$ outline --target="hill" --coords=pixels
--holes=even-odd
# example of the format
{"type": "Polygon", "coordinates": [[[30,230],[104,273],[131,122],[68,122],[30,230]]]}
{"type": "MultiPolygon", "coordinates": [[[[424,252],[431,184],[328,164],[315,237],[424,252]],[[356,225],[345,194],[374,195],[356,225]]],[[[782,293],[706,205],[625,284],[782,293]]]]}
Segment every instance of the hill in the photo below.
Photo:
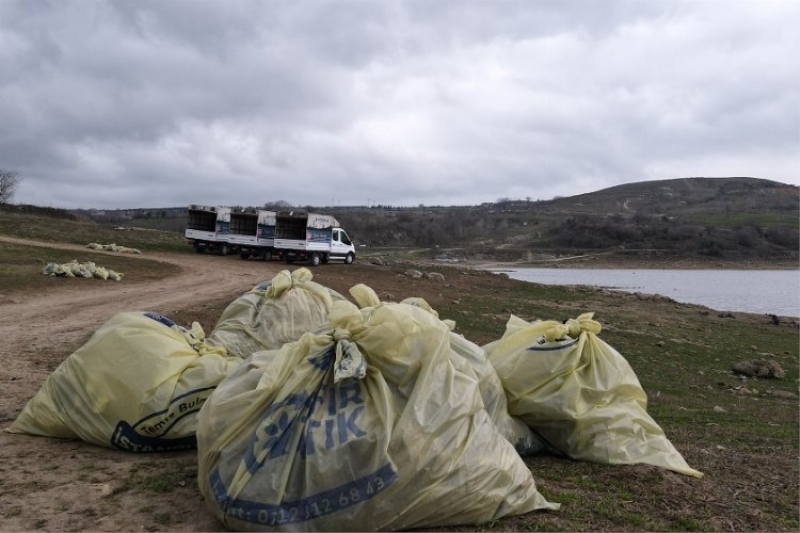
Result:
{"type": "MultiPolygon", "coordinates": [[[[799,246],[800,194],[798,187],[768,180],[744,177],[724,178],[689,178],[631,183],[584,194],[544,201],[506,200],[474,206],[396,208],[385,206],[356,206],[332,208],[308,206],[302,208],[336,216],[356,243],[366,246],[365,254],[417,251],[417,257],[434,259],[506,261],[538,263],[567,258],[603,258],[606,262],[687,261],[797,263],[799,246]]],[[[158,229],[182,233],[186,226],[186,206],[150,209],[98,210],[73,211],[73,215],[104,225],[158,229]]]]}
{"type": "Polygon", "coordinates": [[[797,187],[772,181],[749,178],[688,178],[627,184],[591,193],[545,201],[508,201],[474,207],[421,208],[410,210],[375,210],[335,213],[357,242],[378,246],[427,247],[434,255],[478,259],[536,262],[563,256],[612,255],[618,260],[674,260],[717,261],[768,260],[792,262],[798,259],[798,221],[800,217],[800,195],[797,187]]]}

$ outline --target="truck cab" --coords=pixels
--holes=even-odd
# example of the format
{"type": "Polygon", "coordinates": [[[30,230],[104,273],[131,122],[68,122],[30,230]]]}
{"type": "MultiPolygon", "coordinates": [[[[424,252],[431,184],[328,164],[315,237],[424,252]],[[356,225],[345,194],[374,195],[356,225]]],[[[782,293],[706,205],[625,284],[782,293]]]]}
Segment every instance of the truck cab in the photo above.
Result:
{"type": "Polygon", "coordinates": [[[276,253],[289,264],[298,261],[308,261],[314,266],[334,260],[341,260],[347,264],[351,264],[355,258],[355,248],[351,239],[333,216],[301,211],[278,212],[276,217],[274,247],[276,253]]]}
{"type": "Polygon", "coordinates": [[[355,249],[353,243],[343,228],[339,227],[332,229],[332,237],[330,254],[326,260],[342,260],[347,264],[351,264],[355,257],[355,249]]]}

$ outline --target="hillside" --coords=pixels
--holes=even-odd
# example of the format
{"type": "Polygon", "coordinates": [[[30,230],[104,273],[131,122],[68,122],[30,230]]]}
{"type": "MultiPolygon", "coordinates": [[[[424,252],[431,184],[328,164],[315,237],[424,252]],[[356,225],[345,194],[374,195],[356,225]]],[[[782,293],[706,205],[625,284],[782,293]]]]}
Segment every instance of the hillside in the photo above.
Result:
{"type": "Polygon", "coordinates": [[[587,194],[535,203],[511,202],[501,207],[510,227],[515,222],[525,228],[533,226],[534,231],[499,231],[502,242],[493,241],[499,248],[508,250],[510,255],[550,254],[611,252],[620,256],[732,260],[772,258],[776,260],[797,259],[800,198],[797,187],[775,182],[750,178],[688,178],[682,179],[627,184],[587,194]]]}
{"type": "MultiPolygon", "coordinates": [[[[365,245],[365,254],[414,249],[424,258],[536,262],[568,257],[602,257],[616,261],[674,261],[681,260],[727,262],[754,261],[790,264],[798,260],[800,193],[798,187],[768,180],[743,177],[725,178],[689,178],[631,183],[580,195],[544,201],[512,200],[475,206],[395,208],[383,206],[330,208],[307,206],[302,208],[335,215],[358,245],[365,245]]],[[[77,216],[104,225],[146,228],[182,232],[186,225],[186,207],[72,212],[77,216]]]]}

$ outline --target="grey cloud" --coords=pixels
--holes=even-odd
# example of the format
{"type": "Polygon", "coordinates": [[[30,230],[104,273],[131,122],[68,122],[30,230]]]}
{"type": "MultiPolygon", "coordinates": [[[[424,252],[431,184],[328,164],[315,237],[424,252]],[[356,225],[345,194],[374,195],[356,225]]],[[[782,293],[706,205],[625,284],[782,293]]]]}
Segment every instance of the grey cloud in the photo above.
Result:
{"type": "Polygon", "coordinates": [[[472,204],[504,197],[545,198],[583,193],[624,182],[723,171],[798,183],[799,95],[796,30],[800,6],[787,2],[726,2],[723,10],[716,2],[560,1],[437,2],[433,1],[326,1],[313,3],[209,0],[81,1],[5,0],[0,7],[0,103],[0,141],[0,168],[10,167],[24,177],[16,201],[51,205],[111,207],[179,205],[192,202],[233,204],[284,199],[302,206],[373,202],[396,205],[472,204]]]}

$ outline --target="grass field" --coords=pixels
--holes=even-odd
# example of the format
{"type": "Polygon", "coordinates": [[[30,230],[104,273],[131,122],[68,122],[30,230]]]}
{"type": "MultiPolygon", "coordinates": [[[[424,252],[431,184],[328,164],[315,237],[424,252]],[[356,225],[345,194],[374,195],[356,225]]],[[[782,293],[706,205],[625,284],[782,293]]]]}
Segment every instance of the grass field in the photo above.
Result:
{"type": "MultiPolygon", "coordinates": [[[[364,283],[396,300],[411,296],[424,297],[444,318],[456,320],[458,333],[481,345],[501,337],[510,314],[529,320],[570,318],[591,310],[604,328],[600,336],[630,362],[648,396],[648,411],[691,466],[705,473],[701,480],[646,466],[612,466],[574,461],[548,454],[525,458],[541,491],[549,500],[564,504],[559,512],[533,513],[483,524],[438,529],[452,531],[798,531],[800,498],[798,387],[798,320],[781,317],[727,313],[667,300],[587,288],[546,286],[512,280],[502,275],[442,266],[420,266],[397,261],[381,266],[358,262],[353,265],[325,265],[314,270],[314,280],[344,294],[356,283],[364,283]],[[757,358],[771,358],[787,372],[783,379],[744,379],[730,371],[734,362],[757,358]],[[402,275],[410,267],[443,273],[446,281],[412,280],[402,275]]],[[[74,252],[0,243],[0,286],[22,298],[26,292],[45,290],[65,281],[40,275],[45,262],[90,259],[133,277],[164,276],[175,272],[169,265],[90,252],[78,258],[74,252]]],[[[190,250],[177,235],[146,231],[130,232],[131,240],[111,239],[118,233],[81,222],[54,221],[0,214],[0,234],[77,243],[111,242],[144,250],[190,250]]],[[[189,484],[195,471],[191,460],[159,475],[160,456],[152,456],[153,467],[131,472],[128,489],[152,493],[153,498],[167,498],[175,479],[189,484]]],[[[182,325],[197,321],[209,332],[233,296],[177,310],[171,317],[182,325]]],[[[116,283],[97,280],[74,280],[79,282],[116,283]]]]}
{"type": "Polygon", "coordinates": [[[186,242],[182,234],[178,233],[144,229],[114,229],[113,227],[100,225],[90,220],[79,220],[59,219],[35,214],[17,213],[0,210],[0,235],[29,239],[85,245],[92,242],[103,244],[115,244],[145,251],[193,252],[191,247],[186,242]]]}

